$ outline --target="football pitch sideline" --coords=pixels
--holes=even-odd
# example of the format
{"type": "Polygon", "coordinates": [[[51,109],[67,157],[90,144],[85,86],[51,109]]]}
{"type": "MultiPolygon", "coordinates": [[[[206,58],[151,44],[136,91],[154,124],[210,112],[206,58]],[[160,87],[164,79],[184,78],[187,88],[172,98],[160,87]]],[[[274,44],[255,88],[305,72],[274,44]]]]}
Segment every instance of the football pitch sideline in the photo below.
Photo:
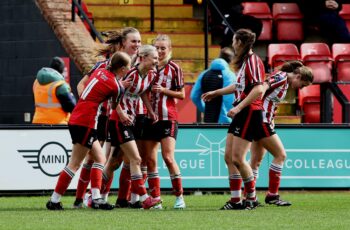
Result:
{"type": "MultiPolygon", "coordinates": [[[[151,210],[117,209],[110,211],[87,209],[89,208],[77,209],[71,208],[75,197],[65,196],[62,201],[65,211],[49,211],[44,207],[50,196],[18,197],[0,197],[0,229],[79,229],[83,230],[92,229],[205,229],[306,229],[350,229],[350,191],[282,191],[280,197],[293,203],[291,207],[279,207],[265,204],[257,209],[248,211],[242,210],[219,210],[229,198],[229,194],[221,195],[205,195],[199,196],[191,195],[185,196],[187,208],[183,210],[173,210],[175,197],[170,195],[163,195],[163,210],[151,210]]],[[[259,191],[258,196],[263,204],[264,193],[259,191]]],[[[111,203],[115,202],[116,195],[112,194],[109,199],[111,203]]]]}

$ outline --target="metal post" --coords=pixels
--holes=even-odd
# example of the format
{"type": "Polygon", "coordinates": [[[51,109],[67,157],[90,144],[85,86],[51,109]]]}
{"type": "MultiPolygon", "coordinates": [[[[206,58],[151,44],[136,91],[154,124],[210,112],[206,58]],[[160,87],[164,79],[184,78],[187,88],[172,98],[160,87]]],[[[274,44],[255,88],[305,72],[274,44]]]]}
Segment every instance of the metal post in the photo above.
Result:
{"type": "Polygon", "coordinates": [[[205,51],[205,69],[209,68],[208,67],[209,55],[208,54],[208,35],[209,31],[208,18],[208,1],[206,0],[203,1],[204,5],[204,33],[205,51]]]}
{"type": "Polygon", "coordinates": [[[75,1],[72,1],[71,16],[73,23],[75,20],[75,1]]]}
{"type": "Polygon", "coordinates": [[[154,0],[150,0],[150,21],[151,19],[150,24],[150,31],[153,32],[154,32],[154,6],[155,8],[154,4],[154,0]]]}
{"type": "Polygon", "coordinates": [[[320,109],[321,119],[321,123],[331,123],[332,121],[332,107],[333,109],[332,102],[332,96],[331,92],[329,88],[330,84],[328,83],[322,83],[320,84],[321,96],[321,102],[320,109]]]}
{"type": "MultiPolygon", "coordinates": [[[[72,0],[72,5],[75,4],[78,9],[78,11],[80,11],[83,16],[83,17],[86,21],[93,32],[101,43],[104,43],[104,41],[101,35],[96,29],[92,23],[88,18],[88,17],[84,11],[83,10],[81,6],[82,5],[77,4],[76,0],[72,0]]],[[[73,22],[73,17],[76,18],[74,17],[76,16],[72,15],[72,20],[73,22]]],[[[72,13],[74,12],[75,13],[73,10],[72,13]]]]}
{"type": "MultiPolygon", "coordinates": [[[[81,0],[78,0],[78,3],[81,7],[81,0]]],[[[80,18],[81,14],[80,11],[78,11],[78,15],[80,18]]]]}

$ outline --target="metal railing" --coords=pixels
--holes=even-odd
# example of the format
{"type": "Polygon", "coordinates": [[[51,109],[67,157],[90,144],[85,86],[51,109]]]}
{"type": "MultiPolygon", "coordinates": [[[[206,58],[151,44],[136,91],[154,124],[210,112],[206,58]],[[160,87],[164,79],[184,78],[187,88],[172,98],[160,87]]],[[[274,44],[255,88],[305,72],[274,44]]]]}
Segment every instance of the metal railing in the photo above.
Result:
{"type": "Polygon", "coordinates": [[[71,9],[72,20],[74,23],[75,19],[75,10],[77,7],[78,11],[78,15],[81,16],[82,20],[87,22],[92,32],[101,43],[104,43],[104,41],[100,33],[97,31],[92,22],[88,17],[84,11],[81,6],[81,0],[72,0],[72,11],[71,9]]]}
{"type": "Polygon", "coordinates": [[[320,84],[321,96],[321,103],[320,107],[321,113],[321,123],[332,123],[332,110],[329,108],[332,108],[332,94],[334,95],[337,100],[341,105],[342,111],[342,123],[350,123],[350,102],[339,87],[340,86],[337,85],[342,83],[330,82],[326,82],[328,83],[324,83],[320,84]]]}
{"type": "Polygon", "coordinates": [[[213,0],[203,0],[204,12],[204,34],[205,52],[205,58],[204,56],[205,62],[205,69],[207,69],[208,68],[209,56],[208,52],[209,48],[208,38],[209,30],[208,15],[208,11],[209,3],[210,3],[222,19],[232,33],[234,33],[234,31],[230,24],[217,6],[213,0]]]}

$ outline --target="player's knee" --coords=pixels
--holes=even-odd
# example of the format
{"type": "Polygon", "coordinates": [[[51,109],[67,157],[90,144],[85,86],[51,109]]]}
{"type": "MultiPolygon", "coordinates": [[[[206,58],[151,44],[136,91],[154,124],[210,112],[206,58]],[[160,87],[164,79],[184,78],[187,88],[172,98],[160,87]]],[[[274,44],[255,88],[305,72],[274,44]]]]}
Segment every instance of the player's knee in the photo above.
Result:
{"type": "Polygon", "coordinates": [[[225,154],[224,158],[227,165],[232,163],[232,157],[229,155],[225,154]]]}
{"type": "Polygon", "coordinates": [[[232,157],[232,162],[238,169],[241,168],[242,164],[244,164],[243,160],[239,158],[235,157],[232,157]]]}
{"type": "Polygon", "coordinates": [[[275,157],[277,161],[282,163],[286,160],[287,156],[287,155],[285,151],[282,151],[275,157]]]}
{"type": "Polygon", "coordinates": [[[138,156],[136,157],[135,157],[131,159],[130,160],[130,164],[134,165],[141,166],[142,159],[140,159],[142,158],[138,156]]]}
{"type": "Polygon", "coordinates": [[[147,167],[149,171],[152,170],[156,169],[157,165],[156,159],[149,158],[148,160],[147,158],[147,167]]]}
{"type": "Polygon", "coordinates": [[[166,156],[163,158],[165,163],[166,163],[167,166],[172,165],[173,165],[175,161],[173,157],[171,156],[166,156]]]}

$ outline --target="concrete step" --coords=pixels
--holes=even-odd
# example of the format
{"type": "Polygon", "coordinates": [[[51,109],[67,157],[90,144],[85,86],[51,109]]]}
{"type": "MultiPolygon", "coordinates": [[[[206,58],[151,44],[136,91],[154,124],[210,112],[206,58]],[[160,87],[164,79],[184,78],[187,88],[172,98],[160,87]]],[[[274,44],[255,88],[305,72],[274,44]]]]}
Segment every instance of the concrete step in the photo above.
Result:
{"type": "MultiPolygon", "coordinates": [[[[92,12],[94,17],[99,18],[114,18],[127,17],[150,18],[150,5],[130,5],[108,4],[89,4],[88,9],[92,12]]],[[[192,5],[155,5],[155,18],[192,18],[193,14],[192,5]]]]}
{"type": "MultiPolygon", "coordinates": [[[[173,53],[173,58],[176,59],[185,59],[189,60],[198,59],[204,59],[204,47],[202,46],[174,46],[172,47],[173,53]]],[[[209,58],[209,59],[213,59],[218,57],[220,52],[220,46],[209,46],[208,52],[209,58]]]]}
{"type": "Polygon", "coordinates": [[[288,102],[293,104],[294,103],[295,105],[296,101],[297,92],[294,88],[293,90],[292,87],[289,87],[287,91],[287,93],[284,99],[284,101],[288,102]]]}
{"type": "MultiPolygon", "coordinates": [[[[87,5],[92,4],[113,4],[126,5],[130,5],[141,4],[148,5],[150,4],[150,0],[84,0],[84,1],[87,5]]],[[[175,5],[181,5],[183,4],[183,0],[154,0],[154,4],[161,5],[170,5],[168,4],[175,5]]]]}
{"type": "Polygon", "coordinates": [[[301,118],[301,116],[297,116],[296,115],[292,116],[277,116],[274,118],[275,122],[275,124],[298,124],[302,123],[301,118]]]}
{"type": "MultiPolygon", "coordinates": [[[[153,40],[157,35],[158,34],[167,34],[170,38],[172,42],[172,46],[200,46],[204,47],[204,34],[202,33],[164,33],[160,31],[156,33],[152,32],[141,33],[142,41],[143,44],[151,44],[153,40]]],[[[209,37],[208,40],[210,41],[211,40],[211,36],[209,33],[209,37]]]]}
{"type": "Polygon", "coordinates": [[[195,83],[198,77],[201,72],[202,71],[197,71],[199,72],[183,72],[184,80],[185,83],[195,83]]]}
{"type": "Polygon", "coordinates": [[[205,68],[205,61],[204,59],[200,59],[196,60],[197,59],[189,60],[185,60],[173,59],[174,61],[175,62],[182,68],[183,72],[200,72],[204,70],[205,68]]]}
{"type": "MultiPolygon", "coordinates": [[[[156,18],[154,22],[154,27],[155,31],[172,32],[203,32],[203,20],[197,19],[188,19],[174,18],[170,19],[166,18],[156,18]]],[[[134,17],[124,18],[100,18],[94,17],[94,24],[96,28],[100,31],[113,30],[118,28],[127,27],[134,27],[141,31],[141,32],[145,32],[150,31],[150,18],[138,18],[134,17]]]]}
{"type": "Polygon", "coordinates": [[[296,113],[296,103],[291,103],[287,101],[283,101],[281,102],[280,102],[277,108],[276,114],[280,116],[288,116],[295,115],[296,113]]]}
{"type": "Polygon", "coordinates": [[[194,59],[192,60],[174,60],[182,69],[184,75],[184,79],[186,83],[195,83],[199,75],[203,70],[204,72],[205,66],[204,64],[205,60],[203,59],[196,60],[194,59]]]}

